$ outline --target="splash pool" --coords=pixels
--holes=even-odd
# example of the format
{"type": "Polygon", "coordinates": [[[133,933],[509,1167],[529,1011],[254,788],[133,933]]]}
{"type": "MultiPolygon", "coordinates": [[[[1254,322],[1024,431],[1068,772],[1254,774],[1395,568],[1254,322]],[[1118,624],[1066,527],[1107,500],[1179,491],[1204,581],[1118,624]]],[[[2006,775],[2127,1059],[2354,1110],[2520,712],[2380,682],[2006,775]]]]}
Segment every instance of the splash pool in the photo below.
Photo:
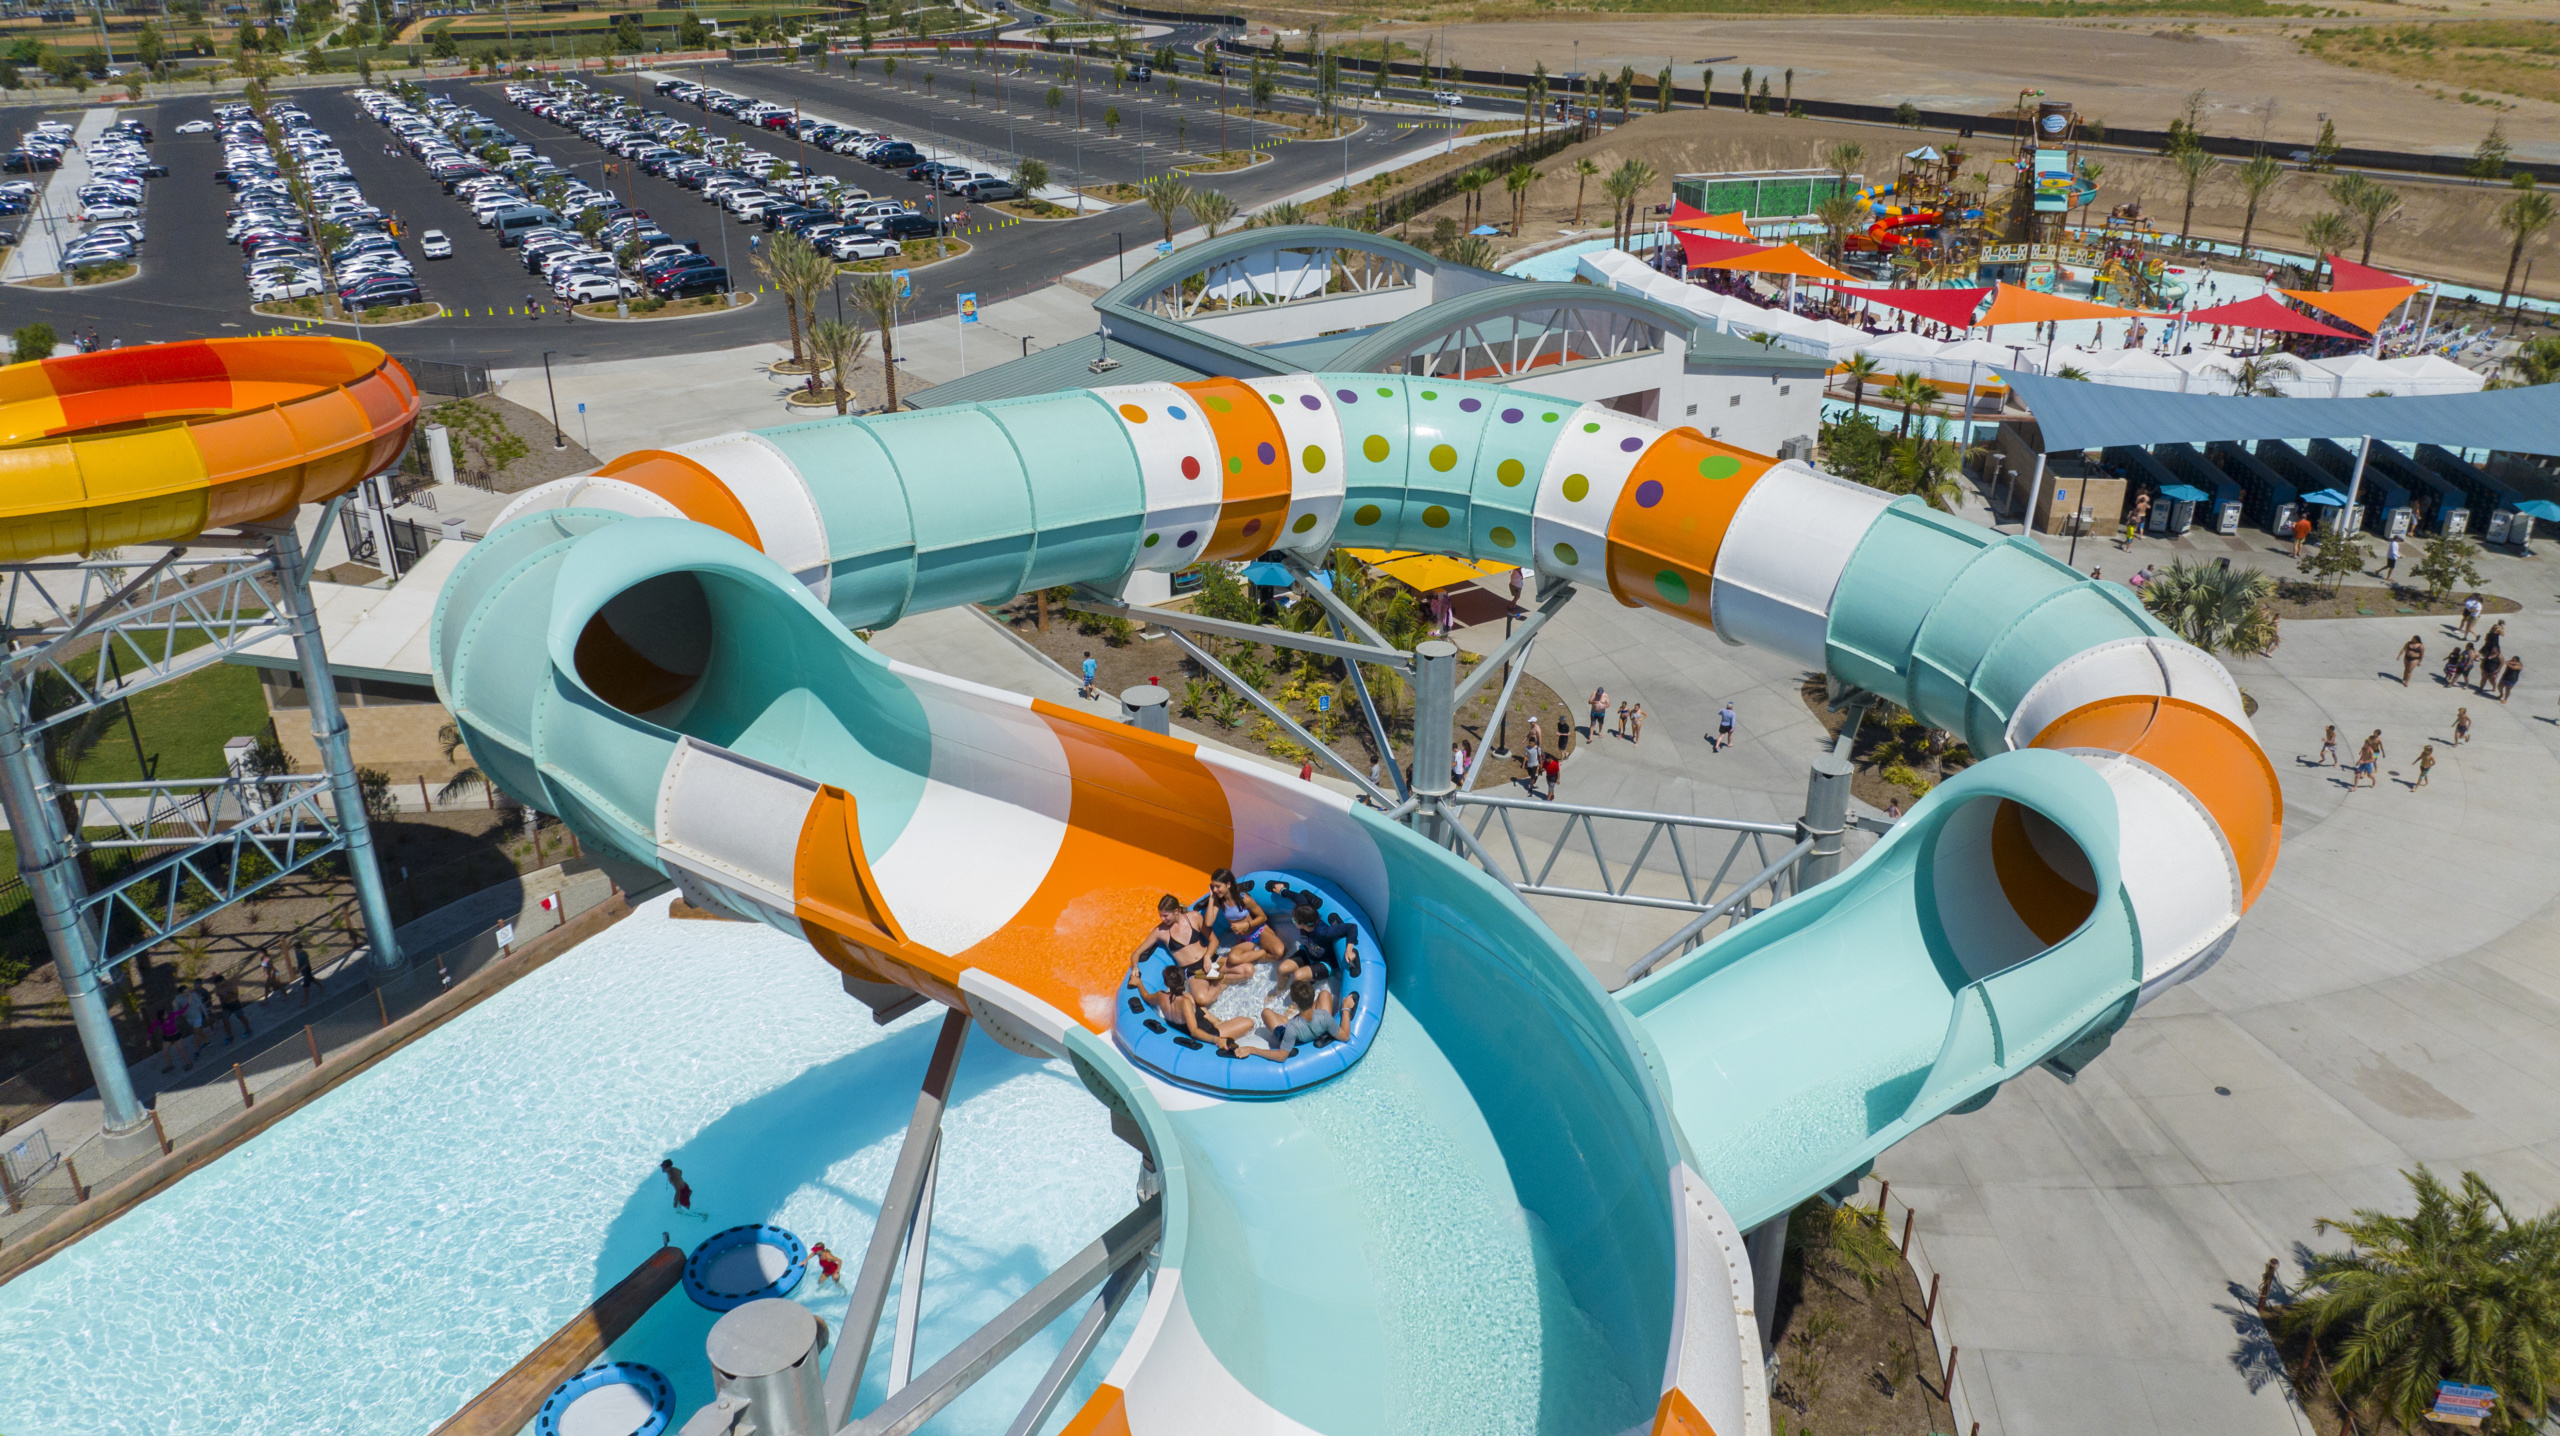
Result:
{"type": "MultiPolygon", "coordinates": [[[[15,1436],[428,1431],[654,1249],[665,1231],[686,1248],[738,1222],[771,1221],[859,1261],[941,1016],[936,1006],[880,1029],[803,944],[761,926],[667,920],[661,902],[564,956],[0,1290],[0,1428],[15,1436]],[[656,1162],[670,1155],[687,1174],[707,1221],[674,1217],[656,1162]]],[[[1031,1062],[972,1035],[947,1121],[918,1367],[939,1356],[1129,1209],[1138,1160],[1064,1064],[1031,1062]]],[[[645,1362],[673,1379],[679,1420],[712,1396],[702,1343],[714,1317],[673,1293],[615,1346],[606,1359],[645,1362]]],[[[958,1436],[1001,1432],[1074,1318],[1072,1313],[925,1428],[958,1436]]],[[[843,1291],[806,1282],[796,1296],[837,1330],[847,1303],[843,1291]]],[[[1115,1330],[1051,1423],[1075,1409],[1119,1347],[1115,1330]]],[[[874,1358],[857,1411],[878,1401],[887,1362],[874,1358]]]]}

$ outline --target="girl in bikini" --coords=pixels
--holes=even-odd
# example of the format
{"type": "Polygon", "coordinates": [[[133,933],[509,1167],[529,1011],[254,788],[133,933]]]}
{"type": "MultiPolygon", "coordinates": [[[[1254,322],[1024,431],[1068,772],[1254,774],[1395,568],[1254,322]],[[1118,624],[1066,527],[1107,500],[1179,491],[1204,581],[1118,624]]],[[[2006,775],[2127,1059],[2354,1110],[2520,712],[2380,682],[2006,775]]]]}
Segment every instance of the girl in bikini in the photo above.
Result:
{"type": "Polygon", "coordinates": [[[1219,984],[1221,990],[1243,980],[1260,961],[1282,958],[1286,949],[1262,908],[1237,880],[1231,869],[1221,868],[1213,873],[1208,897],[1213,931],[1223,928],[1229,946],[1224,955],[1224,971],[1211,979],[1219,984]]]}

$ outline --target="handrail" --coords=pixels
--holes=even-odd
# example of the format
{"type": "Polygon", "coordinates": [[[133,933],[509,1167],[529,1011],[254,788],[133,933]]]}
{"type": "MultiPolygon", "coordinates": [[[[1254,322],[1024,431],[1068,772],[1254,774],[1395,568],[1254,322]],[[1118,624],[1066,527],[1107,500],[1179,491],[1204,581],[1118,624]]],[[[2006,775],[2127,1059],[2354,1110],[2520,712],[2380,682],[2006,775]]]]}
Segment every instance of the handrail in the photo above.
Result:
{"type": "Polygon", "coordinates": [[[1731,912],[1735,905],[1745,902],[1760,887],[1771,884],[1788,868],[1812,849],[1814,840],[1808,837],[1743,884],[1741,888],[1690,921],[1627,970],[1626,981],[1631,983],[1644,977],[1663,961],[1683,950],[1714,920],[1731,912]]]}

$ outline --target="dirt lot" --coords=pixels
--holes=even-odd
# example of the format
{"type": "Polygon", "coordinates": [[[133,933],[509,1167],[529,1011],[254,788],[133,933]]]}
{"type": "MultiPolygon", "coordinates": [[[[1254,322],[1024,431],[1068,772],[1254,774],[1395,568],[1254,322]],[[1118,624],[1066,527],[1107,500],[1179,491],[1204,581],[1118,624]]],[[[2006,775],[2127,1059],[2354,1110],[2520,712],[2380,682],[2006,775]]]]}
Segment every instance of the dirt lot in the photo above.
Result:
{"type": "MultiPolygon", "coordinates": [[[[1844,139],[1865,147],[1864,171],[1874,178],[1892,174],[1895,154],[1922,143],[1945,143],[1944,135],[1831,121],[1689,110],[1646,116],[1543,161],[1520,239],[1495,241],[1510,248],[1551,241],[1575,231],[1576,159],[1588,154],[1606,171],[1630,157],[1650,163],[1661,178],[1641,199],[1644,206],[1670,202],[1673,175],[1688,173],[1816,166],[1822,149],[1844,139]]],[[[2395,186],[2407,197],[2403,208],[2378,229],[2372,263],[2429,277],[2496,288],[2504,275],[2508,245],[2490,217],[2512,192],[2478,185],[2405,182],[2395,186]]],[[[2168,162],[2155,155],[2093,149],[2088,156],[2103,164],[2099,202],[2109,206],[2138,198],[2157,223],[2176,231],[2184,189],[2168,162]]],[[[2325,192],[2330,176],[2289,174],[2261,203],[2252,243],[2289,246],[2310,217],[2334,209],[2325,192]]],[[[2246,207],[2234,167],[2223,164],[2199,188],[2193,230],[2199,238],[2237,240],[2246,207]]],[[[2525,253],[2543,256],[2532,291],[2540,296],[2560,292],[2560,265],[2547,235],[2525,253]]],[[[1580,229],[1608,233],[1607,203],[1595,181],[1586,189],[1580,229]]],[[[1988,164],[2006,142],[1977,138],[1968,172],[1988,164]]],[[[1508,220],[1508,196],[1497,186],[1488,191],[1487,211],[1496,221],[1508,220]]],[[[1414,222],[1413,234],[1428,234],[1432,218],[1459,213],[1455,198],[1414,222]]]]}
{"type": "MultiPolygon", "coordinates": [[[[1673,61],[1678,84],[1695,85],[1701,70],[1713,67],[1718,90],[1734,91],[1745,65],[1777,78],[1792,70],[1795,96],[1986,113],[2013,104],[2022,89],[2040,89],[2112,124],[2163,128],[2195,88],[2207,91],[2207,131],[2255,136],[2271,96],[2277,103],[2268,136],[2288,148],[2309,145],[2325,110],[2336,122],[2342,143],[2468,154],[2497,113],[2521,158],[2560,158],[2560,103],[2526,99],[2498,112],[2437,92],[2447,86],[2342,66],[2305,51],[2301,21],[2138,18],[2114,22],[1969,17],[1852,19],[1828,16],[1604,19],[1595,16],[1430,27],[1436,53],[1453,53],[1465,67],[1522,72],[1543,59],[1551,71],[1632,67],[1646,77],[1673,61]]],[[[1344,38],[1393,36],[1419,46],[1422,27],[1397,23],[1344,38]]],[[[2415,17],[2397,6],[2354,7],[2403,22],[2415,17]]],[[[2500,10],[2464,8],[2464,18],[2493,18],[2500,10]]],[[[2550,14],[2508,4],[2505,12],[2550,14]]]]}

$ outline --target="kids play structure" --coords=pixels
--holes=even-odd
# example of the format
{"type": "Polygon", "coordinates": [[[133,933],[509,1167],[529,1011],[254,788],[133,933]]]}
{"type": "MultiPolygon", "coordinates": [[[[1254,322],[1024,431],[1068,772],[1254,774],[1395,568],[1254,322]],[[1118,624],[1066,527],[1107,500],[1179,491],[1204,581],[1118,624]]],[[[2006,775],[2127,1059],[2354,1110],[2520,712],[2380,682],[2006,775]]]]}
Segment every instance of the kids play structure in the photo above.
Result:
{"type": "MultiPolygon", "coordinates": [[[[949,1011],[824,1378],[805,1321],[752,1380],[722,1333],[791,1303],[749,1301],[712,1332],[726,1415],[763,1431],[911,1431],[1022,1342],[1082,1306],[1084,1315],[1012,1430],[1042,1430],[1115,1313],[1137,1299],[1135,1326],[1067,1432],[1767,1431],[1761,1322],[1782,1218],[1927,1120],[1979,1106],[2033,1065],[2076,1074],[2145,999],[2213,961],[2275,864],[2282,810],[2272,769],[2221,666],[2151,623],[2125,590],[2088,582],[2031,547],[1865,488],[1593,406],[1423,377],[1352,373],[1129,386],[773,429],[636,454],[523,494],[453,573],[431,633],[438,685],[483,773],[595,844],[670,875],[691,901],[800,934],[883,1019],[930,1000],[949,1011]],[[1980,755],[1841,871],[1838,812],[1743,889],[1793,886],[1788,896],[1607,994],[1474,847],[1434,761],[1375,809],[1210,747],[881,659],[858,635],[920,612],[1070,584],[1103,609],[1133,573],[1236,558],[1303,564],[1341,543],[1532,566],[1541,621],[1578,587],[1770,650],[1957,733],[1980,755]],[[1147,1160],[1131,1212],[949,1355],[920,1362],[903,1309],[887,1398],[853,1411],[902,1244],[923,1227],[954,1060],[971,1025],[1013,1050],[1065,1059],[1147,1160]],[[1133,1061],[1123,988],[1161,892],[1197,896],[1217,869],[1289,875],[1360,925],[1378,984],[1338,1055],[1286,1079],[1229,1080],[1210,1045],[1133,1061]]],[[[1444,751],[1458,664],[1445,643],[1397,653],[1345,611],[1307,647],[1406,675],[1422,752],[1444,751]]],[[[85,466],[59,490],[64,534],[104,478],[85,466]]],[[[306,451],[276,422],[266,462],[299,473],[306,451]]],[[[158,350],[124,350],[124,383],[150,387],[158,350]]]]}

